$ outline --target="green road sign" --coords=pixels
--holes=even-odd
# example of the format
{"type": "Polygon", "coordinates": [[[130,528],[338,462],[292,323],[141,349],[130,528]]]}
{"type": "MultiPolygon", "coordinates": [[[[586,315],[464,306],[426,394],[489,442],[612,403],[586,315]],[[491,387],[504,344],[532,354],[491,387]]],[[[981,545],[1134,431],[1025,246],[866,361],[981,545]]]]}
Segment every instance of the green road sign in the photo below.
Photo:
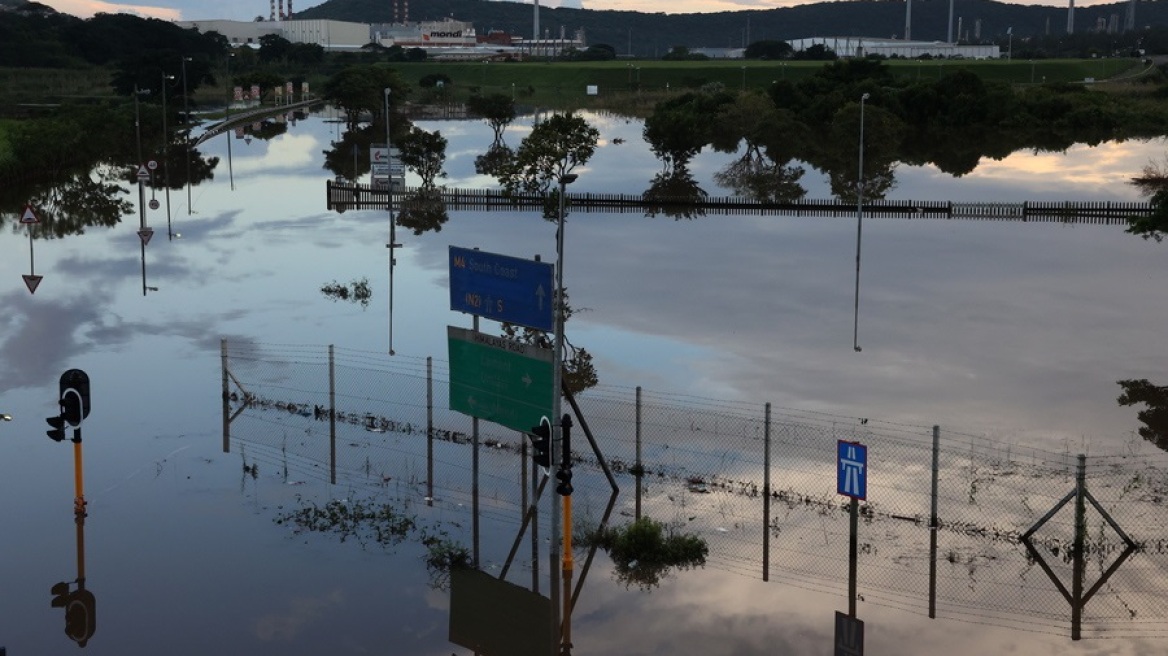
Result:
{"type": "Polygon", "coordinates": [[[553,351],[465,329],[448,326],[448,349],[450,365],[449,401],[452,410],[500,424],[506,427],[525,432],[538,425],[543,417],[551,417],[553,400],[553,351]]]}

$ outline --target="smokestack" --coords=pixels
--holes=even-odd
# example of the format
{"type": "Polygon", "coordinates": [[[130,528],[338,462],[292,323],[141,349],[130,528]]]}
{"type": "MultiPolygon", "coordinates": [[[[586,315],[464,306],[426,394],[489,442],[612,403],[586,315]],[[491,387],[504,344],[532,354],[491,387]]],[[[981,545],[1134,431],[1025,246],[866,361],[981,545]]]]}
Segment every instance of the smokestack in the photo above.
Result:
{"type": "Polygon", "coordinates": [[[408,0],[403,0],[403,21],[407,23],[409,22],[409,4],[408,0]]]}
{"type": "Polygon", "coordinates": [[[270,14],[269,21],[276,21],[276,0],[270,0],[270,14]]]}
{"type": "Polygon", "coordinates": [[[293,12],[292,4],[292,0],[288,0],[288,16],[290,17],[293,12]]]}
{"type": "Polygon", "coordinates": [[[284,7],[284,0],[279,0],[279,19],[282,20],[285,18],[284,7]]]}
{"type": "Polygon", "coordinates": [[[1067,34],[1074,34],[1074,0],[1069,0],[1069,5],[1067,17],[1067,34]]]}

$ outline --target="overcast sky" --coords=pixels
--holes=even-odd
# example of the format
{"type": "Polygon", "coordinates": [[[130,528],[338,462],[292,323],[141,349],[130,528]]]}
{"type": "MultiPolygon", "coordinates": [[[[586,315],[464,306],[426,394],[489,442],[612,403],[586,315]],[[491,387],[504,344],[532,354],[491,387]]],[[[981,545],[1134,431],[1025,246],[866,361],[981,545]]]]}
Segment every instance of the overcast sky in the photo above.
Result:
{"type": "MultiPolygon", "coordinates": [[[[265,0],[157,0],[153,2],[135,3],[106,2],[99,0],[39,0],[59,11],[87,18],[99,12],[113,13],[123,12],[171,20],[201,20],[214,19],[251,20],[258,16],[268,17],[271,5],[265,0]]],[[[583,7],[591,9],[619,9],[652,12],[685,13],[756,10],[805,4],[808,0],[583,0],[583,7]]],[[[323,0],[295,0],[292,8],[296,11],[323,4],[323,0]]],[[[1066,5],[1062,0],[1019,0],[1014,4],[1047,5],[1066,5]]],[[[1078,7],[1105,3],[1109,0],[1079,0],[1078,7]]],[[[546,6],[559,6],[563,0],[545,0],[546,6]]]]}

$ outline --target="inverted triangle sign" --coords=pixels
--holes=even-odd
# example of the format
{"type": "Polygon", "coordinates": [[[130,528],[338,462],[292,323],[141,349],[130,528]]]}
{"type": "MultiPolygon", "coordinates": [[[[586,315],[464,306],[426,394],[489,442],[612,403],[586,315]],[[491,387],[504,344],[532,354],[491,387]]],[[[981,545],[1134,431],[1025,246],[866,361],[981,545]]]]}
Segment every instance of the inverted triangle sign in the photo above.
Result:
{"type": "Polygon", "coordinates": [[[35,292],[43,278],[41,275],[25,274],[22,277],[31,294],[35,294],[35,292]]]}
{"type": "Polygon", "coordinates": [[[138,231],[138,235],[141,239],[143,246],[148,245],[154,233],[153,228],[145,228],[138,231]]]}

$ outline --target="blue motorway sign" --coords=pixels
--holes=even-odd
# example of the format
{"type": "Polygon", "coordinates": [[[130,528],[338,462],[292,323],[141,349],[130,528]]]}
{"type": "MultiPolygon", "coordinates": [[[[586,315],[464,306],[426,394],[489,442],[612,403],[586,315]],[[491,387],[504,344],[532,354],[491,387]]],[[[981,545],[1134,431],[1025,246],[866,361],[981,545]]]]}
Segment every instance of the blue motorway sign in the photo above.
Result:
{"type": "Polygon", "coordinates": [[[495,321],[511,323],[547,332],[554,330],[553,313],[554,288],[553,264],[451,246],[450,251],[450,294],[451,310],[472,314],[495,321]]]}
{"type": "Polygon", "coordinates": [[[837,444],[837,492],[842,495],[861,500],[866,500],[867,458],[867,447],[861,443],[839,440],[837,444]]]}

